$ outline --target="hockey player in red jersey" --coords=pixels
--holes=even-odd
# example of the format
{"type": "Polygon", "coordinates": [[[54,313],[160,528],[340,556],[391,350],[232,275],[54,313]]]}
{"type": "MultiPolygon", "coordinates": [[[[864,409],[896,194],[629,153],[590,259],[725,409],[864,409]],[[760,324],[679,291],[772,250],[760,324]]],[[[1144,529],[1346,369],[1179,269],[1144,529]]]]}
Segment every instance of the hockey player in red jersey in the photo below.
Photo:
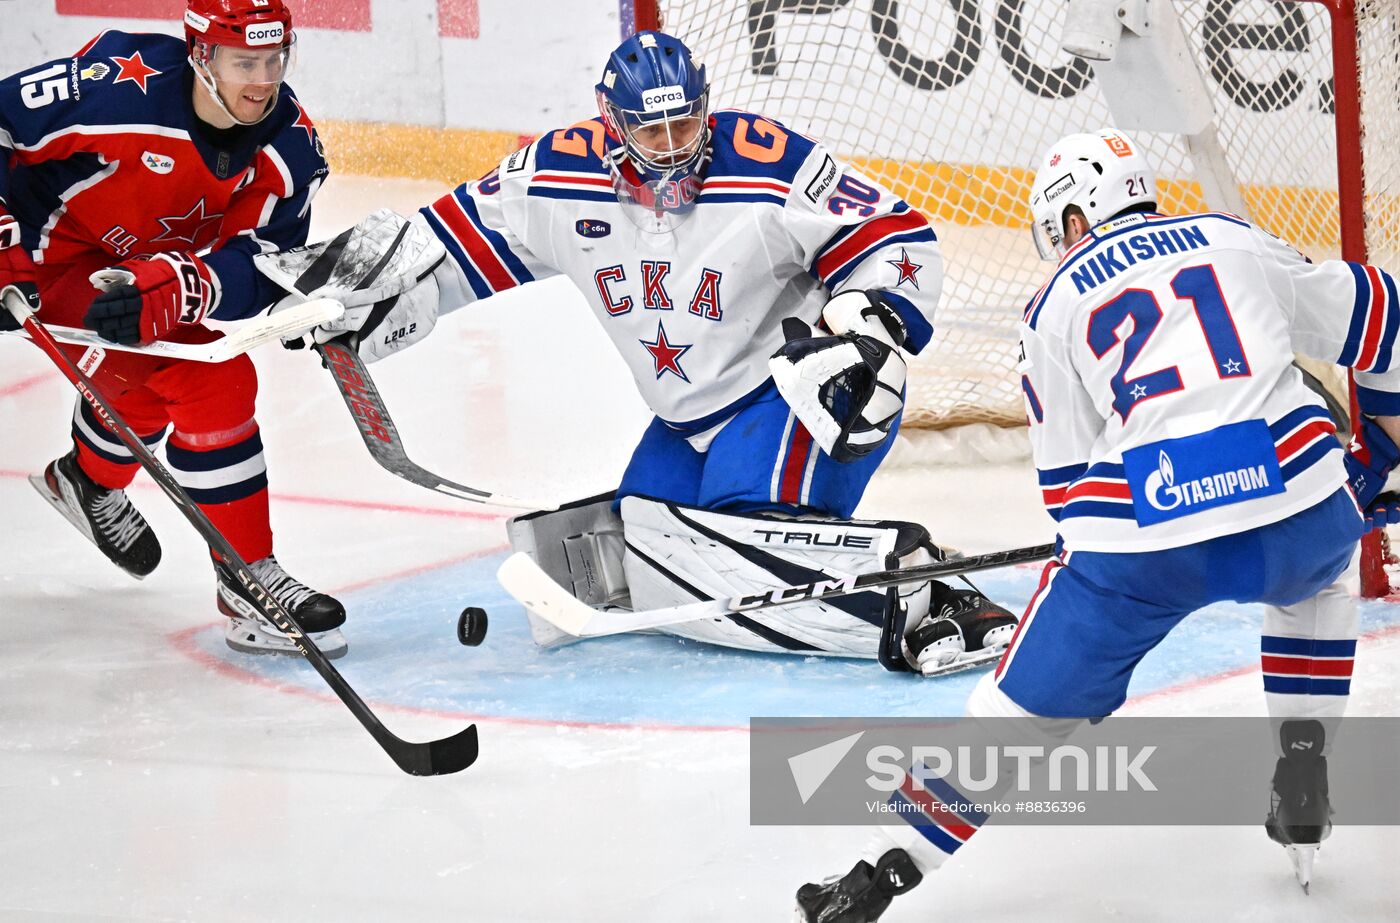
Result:
{"type": "MultiPolygon", "coordinates": [[[[1287,244],[1237,216],[1221,213],[1169,216],[1158,213],[1156,177],[1133,139],[1108,129],[1065,137],[1046,153],[1031,192],[1035,239],[1042,257],[1060,261],[1050,280],[1028,304],[1021,323],[1022,369],[1032,449],[1048,511],[1058,523],[1060,553],[1048,565],[996,673],[984,676],[968,699],[967,715],[988,721],[993,743],[1041,745],[1047,752],[1087,719],[1102,719],[1124,704],[1130,679],[1140,660],[1191,612],[1217,602],[1261,603],[1262,690],[1276,729],[1276,761],[1264,829],[1286,849],[1306,890],[1317,848],[1332,828],[1325,758],[1347,705],[1358,629],[1357,603],[1342,577],[1366,528],[1397,521],[1393,494],[1381,493],[1400,458],[1400,313],[1394,277],[1378,267],[1336,260],[1314,264],[1287,244]],[[1361,417],[1349,451],[1345,451],[1326,408],[1293,363],[1294,352],[1353,369],[1361,417]]],[[[954,854],[989,817],[980,811],[937,811],[940,805],[994,802],[1008,787],[970,794],[910,766],[907,823],[878,828],[865,857],[843,877],[801,887],[796,898],[806,923],[865,923],[954,854]]]]}
{"type": "MultiPolygon", "coordinates": [[[[88,327],[110,340],[127,345],[162,340],[201,344],[220,336],[201,324],[205,317],[230,322],[261,313],[284,294],[254,270],[252,255],[305,243],[311,199],[329,172],[312,121],[284,81],[296,57],[291,15],[283,0],[190,0],[184,16],[185,38],[104,31],[72,57],[30,67],[0,82],[0,289],[14,287],[48,323],[88,327]]],[[[168,463],[176,478],[262,581],[296,616],[329,657],[345,652],[341,603],[289,577],[273,555],[265,462],[254,412],[257,383],[253,365],[245,355],[215,366],[111,350],[89,376],[147,444],[165,439],[168,463]]],[[[74,448],[32,479],[40,492],[114,563],[137,578],[150,574],[161,558],[158,538],[125,493],[138,468],[133,456],[80,399],[71,425],[74,448]]],[[[226,639],[231,648],[251,652],[296,652],[289,640],[260,618],[251,600],[216,560],[218,609],[229,617],[226,639]]]]}

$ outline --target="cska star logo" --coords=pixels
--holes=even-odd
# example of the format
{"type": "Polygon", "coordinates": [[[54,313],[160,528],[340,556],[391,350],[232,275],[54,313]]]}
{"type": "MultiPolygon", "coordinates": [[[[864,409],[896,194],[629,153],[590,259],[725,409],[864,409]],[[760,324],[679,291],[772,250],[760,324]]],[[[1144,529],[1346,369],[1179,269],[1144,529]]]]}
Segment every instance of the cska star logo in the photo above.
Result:
{"type": "Polygon", "coordinates": [[[905,248],[901,248],[901,255],[899,260],[887,260],[886,262],[894,267],[898,272],[898,279],[895,286],[901,285],[908,281],[914,289],[919,290],[919,285],[917,279],[917,272],[923,268],[922,264],[913,263],[909,258],[905,248]]]}
{"type": "Polygon", "coordinates": [[[660,380],[664,373],[670,372],[689,384],[689,379],[679,364],[680,357],[691,348],[693,344],[671,344],[667,340],[663,325],[659,322],[655,341],[638,340],[650,354],[654,362],[656,379],[660,380]]]}
{"type": "MultiPolygon", "coordinates": [[[[305,131],[309,143],[316,146],[320,143],[316,135],[314,124],[309,115],[299,102],[293,97],[292,102],[298,114],[292,126],[305,131]]],[[[317,146],[318,154],[321,149],[317,146]]]]}
{"type": "Polygon", "coordinates": [[[216,227],[223,217],[223,213],[207,214],[205,201],[203,197],[184,215],[156,219],[164,229],[161,234],[151,240],[152,243],[166,241],[187,243],[194,247],[201,246],[212,241],[212,236],[205,233],[216,227]]]}
{"type": "Polygon", "coordinates": [[[145,64],[139,51],[127,58],[114,56],[111,60],[118,66],[119,72],[113,81],[113,85],[126,81],[134,82],[144,95],[147,91],[147,81],[150,77],[159,75],[161,72],[145,64]]]}

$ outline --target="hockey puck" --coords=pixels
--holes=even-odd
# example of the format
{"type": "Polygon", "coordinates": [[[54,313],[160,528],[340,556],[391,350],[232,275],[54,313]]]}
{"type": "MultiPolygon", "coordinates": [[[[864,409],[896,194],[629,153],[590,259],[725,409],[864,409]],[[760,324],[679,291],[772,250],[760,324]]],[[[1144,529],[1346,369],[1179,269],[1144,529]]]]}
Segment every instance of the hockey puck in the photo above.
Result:
{"type": "Polygon", "coordinates": [[[466,646],[479,646],[485,639],[488,626],[488,618],[485,610],[478,607],[467,607],[460,614],[457,625],[457,636],[460,643],[466,646]]]}

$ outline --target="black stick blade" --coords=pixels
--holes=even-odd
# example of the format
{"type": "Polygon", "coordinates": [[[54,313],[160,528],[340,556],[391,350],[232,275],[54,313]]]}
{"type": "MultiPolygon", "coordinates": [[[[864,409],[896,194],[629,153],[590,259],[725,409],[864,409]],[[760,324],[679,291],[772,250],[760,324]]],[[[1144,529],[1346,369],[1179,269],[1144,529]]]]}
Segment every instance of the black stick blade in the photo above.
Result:
{"type": "Polygon", "coordinates": [[[473,724],[450,737],[425,743],[409,743],[401,740],[386,749],[399,767],[407,773],[418,776],[446,775],[458,772],[470,766],[477,758],[479,750],[476,724],[473,724]]]}
{"type": "Polygon", "coordinates": [[[477,759],[479,751],[476,725],[472,724],[462,731],[450,737],[432,742],[430,746],[432,774],[441,775],[456,773],[470,766],[477,759]]]}

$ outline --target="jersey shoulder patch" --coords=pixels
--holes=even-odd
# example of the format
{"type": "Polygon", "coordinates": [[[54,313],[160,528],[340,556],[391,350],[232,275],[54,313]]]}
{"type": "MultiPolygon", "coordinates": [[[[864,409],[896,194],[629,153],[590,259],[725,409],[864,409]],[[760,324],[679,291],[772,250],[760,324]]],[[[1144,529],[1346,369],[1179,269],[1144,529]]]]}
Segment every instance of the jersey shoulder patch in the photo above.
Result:
{"type": "Polygon", "coordinates": [[[104,101],[125,108],[151,97],[153,91],[160,93],[172,92],[175,87],[183,87],[188,63],[185,42],[172,36],[152,33],[128,33],[109,29],[95,37],[74,58],[76,93],[79,98],[86,94],[104,96],[104,101]]]}
{"type": "Polygon", "coordinates": [[[556,171],[607,175],[609,171],[604,158],[607,147],[607,132],[599,117],[581,121],[567,127],[550,131],[540,136],[534,144],[535,173],[556,171]]]}
{"type": "Polygon", "coordinates": [[[600,118],[594,118],[544,134],[528,147],[507,158],[500,167],[499,179],[502,185],[528,179],[528,196],[535,197],[581,201],[616,202],[616,197],[609,167],[604,158],[609,144],[605,128],[600,118]],[[529,170],[533,156],[533,171],[529,170]]]}
{"type": "Polygon", "coordinates": [[[736,110],[721,110],[712,115],[712,159],[707,171],[708,176],[748,177],[771,181],[790,186],[816,147],[816,142],[784,126],[779,122],[757,114],[736,110]]]}

